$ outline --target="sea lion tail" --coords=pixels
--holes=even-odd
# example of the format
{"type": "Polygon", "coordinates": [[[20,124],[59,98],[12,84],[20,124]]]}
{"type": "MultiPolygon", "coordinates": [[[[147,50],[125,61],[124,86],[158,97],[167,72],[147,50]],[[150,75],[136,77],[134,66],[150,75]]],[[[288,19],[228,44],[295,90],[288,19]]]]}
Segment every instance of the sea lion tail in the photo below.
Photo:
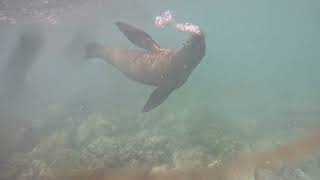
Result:
{"type": "Polygon", "coordinates": [[[100,51],[102,47],[103,46],[96,42],[91,42],[87,44],[85,48],[85,59],[87,59],[98,58],[100,55],[100,51]]]}

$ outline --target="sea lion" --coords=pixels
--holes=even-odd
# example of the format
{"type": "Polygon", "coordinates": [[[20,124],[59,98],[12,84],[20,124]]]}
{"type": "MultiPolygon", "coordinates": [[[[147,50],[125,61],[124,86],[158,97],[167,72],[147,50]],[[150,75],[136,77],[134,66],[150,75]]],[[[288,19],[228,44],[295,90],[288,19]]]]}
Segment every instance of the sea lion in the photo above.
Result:
{"type": "Polygon", "coordinates": [[[154,41],[146,32],[138,28],[123,22],[116,22],[115,24],[118,28],[127,38],[130,42],[143,49],[125,49],[106,47],[95,42],[88,44],[86,48],[86,58],[100,58],[111,64],[120,71],[127,77],[132,80],[147,85],[155,86],[156,88],[150,96],[142,111],[143,112],[147,112],[157,107],[168,97],[170,93],[182,86],[185,83],[192,72],[205,56],[206,48],[205,36],[203,32],[195,33],[191,33],[190,39],[186,41],[181,49],[169,49],[161,48],[159,44],[154,41]]]}
{"type": "Polygon", "coordinates": [[[27,74],[41,53],[42,48],[45,42],[44,35],[42,30],[36,26],[32,26],[26,25],[23,29],[17,40],[16,47],[14,47],[12,53],[8,57],[8,62],[5,67],[1,72],[0,79],[0,100],[1,98],[0,107],[0,112],[7,112],[11,109],[18,105],[21,105],[22,101],[21,101],[26,95],[26,80],[27,74]]]}

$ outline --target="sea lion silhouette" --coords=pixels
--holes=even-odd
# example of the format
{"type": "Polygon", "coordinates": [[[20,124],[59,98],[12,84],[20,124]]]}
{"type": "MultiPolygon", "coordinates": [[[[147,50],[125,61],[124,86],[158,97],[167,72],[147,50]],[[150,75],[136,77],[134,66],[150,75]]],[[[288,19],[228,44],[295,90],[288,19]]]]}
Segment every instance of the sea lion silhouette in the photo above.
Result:
{"type": "Polygon", "coordinates": [[[116,22],[115,24],[118,28],[127,38],[130,42],[143,49],[125,49],[106,47],[95,42],[89,43],[86,47],[86,58],[100,58],[111,64],[120,71],[127,77],[132,80],[147,85],[155,86],[156,88],[150,96],[142,111],[143,112],[147,112],[159,106],[168,97],[170,93],[182,86],[195,68],[201,61],[205,55],[206,47],[204,32],[190,34],[191,36],[184,44],[182,48],[178,49],[169,49],[161,48],[159,44],[154,41],[146,32],[133,26],[123,22],[116,22]]]}

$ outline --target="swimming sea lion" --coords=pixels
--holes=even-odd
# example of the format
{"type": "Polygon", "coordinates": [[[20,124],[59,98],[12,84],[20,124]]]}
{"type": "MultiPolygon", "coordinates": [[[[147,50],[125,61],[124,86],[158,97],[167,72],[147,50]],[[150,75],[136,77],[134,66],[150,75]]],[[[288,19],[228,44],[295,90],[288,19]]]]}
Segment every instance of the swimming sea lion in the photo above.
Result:
{"type": "Polygon", "coordinates": [[[111,64],[120,71],[127,77],[132,80],[149,85],[157,87],[152,93],[149,98],[143,109],[143,112],[147,112],[157,107],[168,97],[170,93],[184,84],[194,69],[198,65],[205,55],[206,47],[204,32],[197,33],[193,33],[188,41],[186,41],[181,49],[168,49],[162,48],[144,31],[123,22],[116,22],[115,24],[124,35],[134,44],[143,49],[123,49],[106,47],[97,43],[89,43],[86,48],[86,58],[100,58],[111,64]]]}
{"type": "Polygon", "coordinates": [[[23,97],[25,97],[27,89],[26,88],[26,80],[27,74],[41,53],[42,48],[45,42],[43,31],[36,26],[30,26],[26,25],[23,29],[17,40],[16,46],[11,53],[8,58],[8,63],[1,73],[0,78],[1,87],[0,85],[0,112],[8,112],[9,110],[15,112],[11,109],[18,105],[21,105],[23,97]]]}

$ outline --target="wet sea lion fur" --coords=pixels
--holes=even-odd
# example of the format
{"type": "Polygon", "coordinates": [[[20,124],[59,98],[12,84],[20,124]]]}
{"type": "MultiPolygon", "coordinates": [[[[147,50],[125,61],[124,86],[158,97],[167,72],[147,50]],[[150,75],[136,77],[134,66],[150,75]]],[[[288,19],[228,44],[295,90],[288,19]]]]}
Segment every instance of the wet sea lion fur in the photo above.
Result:
{"type": "Polygon", "coordinates": [[[124,74],[127,78],[140,83],[156,87],[157,88],[153,91],[143,109],[143,112],[147,112],[157,107],[175,90],[182,86],[186,81],[194,69],[201,61],[205,55],[206,46],[204,33],[192,34],[189,40],[184,43],[183,47],[179,49],[171,49],[161,48],[159,44],[154,41],[146,32],[138,28],[123,22],[116,22],[115,24],[118,28],[127,38],[131,42],[139,48],[135,49],[119,48],[115,48],[107,47],[95,42],[87,43],[86,50],[86,59],[97,58],[102,59],[112,65],[124,74]]]}

